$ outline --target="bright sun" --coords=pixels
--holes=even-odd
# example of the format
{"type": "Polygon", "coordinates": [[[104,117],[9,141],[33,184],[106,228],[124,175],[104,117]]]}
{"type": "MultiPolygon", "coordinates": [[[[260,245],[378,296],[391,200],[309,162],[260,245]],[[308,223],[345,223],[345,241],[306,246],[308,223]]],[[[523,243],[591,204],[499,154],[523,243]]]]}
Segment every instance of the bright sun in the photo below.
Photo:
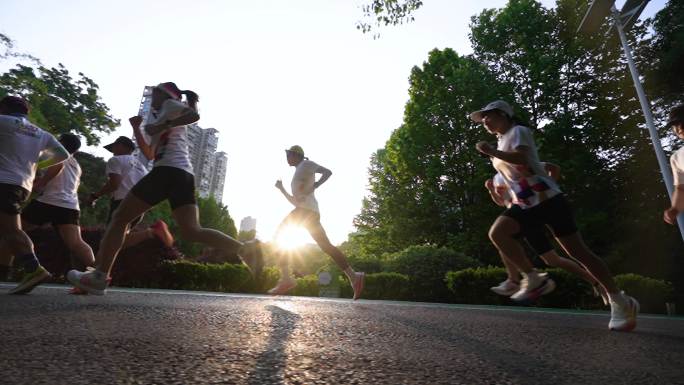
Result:
{"type": "Polygon", "coordinates": [[[310,237],[308,233],[302,228],[298,226],[287,226],[281,231],[276,240],[279,247],[285,250],[294,250],[310,242],[310,237]]]}

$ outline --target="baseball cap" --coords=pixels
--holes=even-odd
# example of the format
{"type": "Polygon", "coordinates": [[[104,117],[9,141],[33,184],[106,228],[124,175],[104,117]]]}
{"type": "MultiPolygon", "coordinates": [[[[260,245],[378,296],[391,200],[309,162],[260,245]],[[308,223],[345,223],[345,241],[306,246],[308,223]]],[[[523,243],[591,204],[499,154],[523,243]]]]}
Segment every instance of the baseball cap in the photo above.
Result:
{"type": "Polygon", "coordinates": [[[122,144],[128,147],[132,150],[136,149],[135,148],[135,145],[131,139],[125,136],[119,136],[114,142],[103,147],[106,149],[111,152],[113,152],[113,146],[116,144],[122,144]]]}
{"type": "Polygon", "coordinates": [[[301,146],[297,145],[293,145],[288,149],[286,149],[286,152],[290,152],[298,154],[302,156],[304,156],[304,151],[301,146]]]}
{"type": "Polygon", "coordinates": [[[473,112],[469,115],[472,120],[477,123],[481,122],[483,118],[483,113],[494,110],[500,110],[507,114],[509,118],[513,118],[513,110],[511,106],[506,102],[502,100],[498,100],[491,102],[484,107],[480,110],[473,112]]]}
{"type": "Polygon", "coordinates": [[[684,122],[684,104],[680,104],[672,108],[669,113],[669,117],[666,126],[669,127],[676,123],[683,122],[684,122]]]}

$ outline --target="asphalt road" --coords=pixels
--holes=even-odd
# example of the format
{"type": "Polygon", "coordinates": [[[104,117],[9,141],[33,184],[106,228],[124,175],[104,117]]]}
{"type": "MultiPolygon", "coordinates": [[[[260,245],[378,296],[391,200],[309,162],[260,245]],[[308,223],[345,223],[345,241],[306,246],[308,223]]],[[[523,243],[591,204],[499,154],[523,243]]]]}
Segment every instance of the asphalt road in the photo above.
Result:
{"type": "Polygon", "coordinates": [[[642,316],[634,333],[619,333],[607,331],[608,313],[602,313],[370,301],[358,301],[163,291],[112,290],[104,297],[66,295],[65,286],[42,287],[25,296],[5,295],[10,286],[0,284],[0,384],[334,384],[684,384],[684,318],[642,316]]]}

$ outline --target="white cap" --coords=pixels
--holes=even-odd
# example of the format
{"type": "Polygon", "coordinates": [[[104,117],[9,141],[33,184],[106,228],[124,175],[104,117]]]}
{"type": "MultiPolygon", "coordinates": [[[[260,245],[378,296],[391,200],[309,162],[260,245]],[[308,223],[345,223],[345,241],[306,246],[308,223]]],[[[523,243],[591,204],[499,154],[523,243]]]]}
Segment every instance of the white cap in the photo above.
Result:
{"type": "Polygon", "coordinates": [[[483,113],[488,111],[495,110],[500,110],[507,114],[509,118],[513,118],[513,110],[511,106],[506,102],[502,100],[497,100],[488,104],[480,110],[473,112],[469,115],[472,120],[477,123],[481,122],[483,118],[483,113]]]}

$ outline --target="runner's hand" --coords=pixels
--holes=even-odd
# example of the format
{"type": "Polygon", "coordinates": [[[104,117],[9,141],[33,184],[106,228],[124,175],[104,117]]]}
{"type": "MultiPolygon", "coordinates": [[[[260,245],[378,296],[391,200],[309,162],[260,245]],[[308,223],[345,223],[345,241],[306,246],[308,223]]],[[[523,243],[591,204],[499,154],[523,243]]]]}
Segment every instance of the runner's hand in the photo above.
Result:
{"type": "Polygon", "coordinates": [[[487,155],[492,156],[496,148],[494,147],[489,143],[485,141],[481,141],[476,144],[476,149],[480,152],[487,155]]]}
{"type": "Polygon", "coordinates": [[[284,188],[283,185],[282,180],[277,180],[275,184],[275,187],[279,189],[283,189],[284,188]]]}
{"type": "Polygon", "coordinates": [[[678,213],[679,213],[677,209],[675,208],[671,207],[664,211],[664,213],[663,218],[666,223],[673,225],[676,223],[678,213]]]}
{"type": "Polygon", "coordinates": [[[130,118],[129,117],[129,122],[133,128],[135,130],[139,130],[143,119],[142,118],[141,116],[134,116],[130,118]]]}
{"type": "Polygon", "coordinates": [[[494,184],[492,179],[487,179],[485,182],[485,188],[490,191],[493,191],[494,189],[494,184]]]}

